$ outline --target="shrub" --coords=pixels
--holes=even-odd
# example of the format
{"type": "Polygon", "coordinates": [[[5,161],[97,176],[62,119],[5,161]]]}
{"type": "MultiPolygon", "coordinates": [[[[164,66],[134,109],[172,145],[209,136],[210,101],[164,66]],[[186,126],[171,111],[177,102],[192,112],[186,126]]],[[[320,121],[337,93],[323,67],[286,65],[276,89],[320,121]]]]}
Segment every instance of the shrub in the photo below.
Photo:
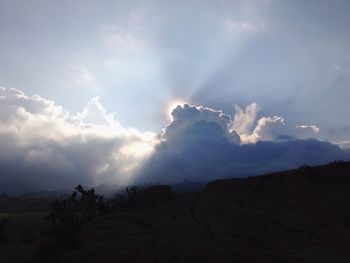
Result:
{"type": "Polygon", "coordinates": [[[55,226],[52,231],[53,236],[64,242],[68,247],[76,246],[78,235],[84,224],[92,219],[97,213],[101,213],[107,211],[107,206],[104,201],[103,196],[99,196],[96,194],[94,189],[86,190],[80,185],[78,185],[73,193],[67,199],[54,201],[51,205],[51,212],[44,219],[52,222],[55,226]]]}

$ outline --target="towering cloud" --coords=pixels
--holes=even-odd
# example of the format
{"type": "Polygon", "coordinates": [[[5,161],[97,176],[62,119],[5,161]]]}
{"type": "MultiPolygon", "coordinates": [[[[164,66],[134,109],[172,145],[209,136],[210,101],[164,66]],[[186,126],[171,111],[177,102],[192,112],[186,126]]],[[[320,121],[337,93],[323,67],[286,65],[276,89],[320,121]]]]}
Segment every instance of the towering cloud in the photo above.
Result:
{"type": "Polygon", "coordinates": [[[336,159],[350,159],[349,153],[342,150],[337,146],[327,142],[323,142],[312,139],[304,139],[319,131],[317,127],[304,125],[289,128],[282,117],[263,117],[256,121],[258,107],[255,103],[249,105],[244,111],[236,105],[236,114],[232,120],[230,116],[222,114],[222,112],[206,108],[186,105],[177,107],[172,113],[173,120],[164,131],[161,143],[155,147],[155,152],[144,166],[141,173],[145,180],[172,182],[187,179],[202,181],[225,177],[241,177],[297,167],[306,163],[313,165],[330,161],[336,159]]]}
{"type": "Polygon", "coordinates": [[[230,116],[222,113],[223,112],[200,106],[198,107],[186,105],[176,107],[171,114],[173,118],[171,123],[165,128],[163,133],[162,138],[173,145],[173,147],[180,147],[195,141],[212,140],[226,140],[229,142],[240,143],[240,138],[236,131],[229,131],[229,127],[233,124],[230,116]]]}

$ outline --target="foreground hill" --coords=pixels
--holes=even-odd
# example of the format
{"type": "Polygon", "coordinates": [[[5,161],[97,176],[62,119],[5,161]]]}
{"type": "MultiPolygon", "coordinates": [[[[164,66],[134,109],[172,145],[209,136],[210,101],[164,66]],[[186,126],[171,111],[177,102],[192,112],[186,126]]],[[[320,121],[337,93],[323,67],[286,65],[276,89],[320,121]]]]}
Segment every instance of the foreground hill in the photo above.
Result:
{"type": "Polygon", "coordinates": [[[76,250],[66,252],[62,259],[66,262],[210,262],[350,262],[350,162],[339,162],[312,168],[306,166],[291,171],[241,179],[220,180],[209,183],[204,190],[195,194],[179,197],[172,201],[153,210],[138,211],[112,214],[97,218],[86,226],[80,237],[81,247],[76,250]]]}
{"type": "Polygon", "coordinates": [[[6,255],[6,246],[12,247],[13,254],[7,253],[9,259],[2,258],[3,262],[16,262],[10,258],[16,252],[17,262],[173,262],[325,262],[350,262],[350,162],[336,162],[324,166],[312,167],[305,166],[295,170],[241,179],[218,180],[208,183],[204,190],[195,193],[178,195],[169,198],[169,187],[164,187],[166,198],[162,198],[161,191],[152,196],[152,191],[145,191],[139,195],[145,205],[150,199],[154,205],[99,215],[85,225],[78,236],[78,247],[68,249],[60,246],[50,246],[52,239],[44,234],[25,246],[0,245],[1,255],[6,255]],[[155,195],[160,200],[154,200],[155,195]],[[23,252],[20,257],[18,251],[23,252]]]}

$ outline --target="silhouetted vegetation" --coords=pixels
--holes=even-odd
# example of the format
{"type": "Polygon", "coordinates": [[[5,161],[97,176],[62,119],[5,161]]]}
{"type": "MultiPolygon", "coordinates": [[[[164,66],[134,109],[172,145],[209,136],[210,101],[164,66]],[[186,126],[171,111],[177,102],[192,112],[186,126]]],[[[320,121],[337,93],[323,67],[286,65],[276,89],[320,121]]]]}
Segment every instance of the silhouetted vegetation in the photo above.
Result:
{"type": "MultiPolygon", "coordinates": [[[[174,195],[170,186],[158,185],[148,187],[138,186],[127,187],[124,192],[117,194],[112,198],[106,199],[96,193],[94,189],[85,189],[78,184],[73,193],[64,199],[56,200],[52,204],[50,213],[45,217],[50,223],[43,227],[37,226],[32,229],[25,227],[20,228],[20,216],[3,212],[3,218],[11,217],[11,224],[0,219],[0,241],[5,242],[7,235],[9,243],[3,244],[0,248],[13,248],[14,252],[8,254],[14,257],[21,253],[25,255],[17,257],[32,260],[9,260],[4,262],[185,262],[216,262],[219,257],[221,262],[349,262],[350,254],[347,248],[350,243],[350,213],[349,209],[350,163],[338,160],[327,165],[312,167],[306,164],[293,170],[240,179],[224,179],[211,182],[201,192],[174,195]]],[[[25,217],[28,226],[42,223],[42,215],[38,215],[35,222],[25,217]]],[[[18,200],[14,198],[2,199],[3,205],[18,200]]],[[[36,203],[25,198],[25,207],[36,203]]]]}
{"type": "Polygon", "coordinates": [[[80,185],[78,185],[73,193],[66,199],[54,201],[51,206],[51,211],[49,215],[45,216],[45,220],[50,221],[54,224],[54,228],[50,233],[66,246],[71,247],[77,247],[78,235],[84,224],[91,220],[96,214],[106,212],[107,208],[106,204],[104,201],[103,197],[96,194],[94,189],[86,190],[80,185]]]}
{"type": "Polygon", "coordinates": [[[310,165],[306,164],[304,164],[296,169],[301,172],[307,172],[312,170],[313,169],[310,165]]]}
{"type": "Polygon", "coordinates": [[[80,185],[78,185],[68,199],[61,200],[57,200],[52,203],[51,211],[49,215],[45,217],[45,219],[51,221],[55,224],[57,223],[63,225],[80,225],[91,220],[96,214],[100,213],[104,213],[108,211],[108,205],[104,200],[103,196],[96,194],[94,189],[86,190],[80,185]]]}
{"type": "Polygon", "coordinates": [[[162,185],[153,186],[139,191],[137,186],[126,187],[126,195],[117,194],[112,200],[104,200],[103,196],[97,195],[94,189],[86,190],[80,185],[78,185],[73,193],[66,199],[54,201],[51,206],[51,212],[44,219],[53,223],[53,228],[50,233],[56,240],[58,242],[66,247],[71,248],[78,247],[78,240],[79,234],[85,224],[93,219],[97,215],[127,211],[141,210],[148,209],[152,209],[159,205],[169,201],[174,197],[170,186],[162,185]]]}
{"type": "Polygon", "coordinates": [[[338,166],[342,166],[346,164],[347,163],[343,160],[336,160],[334,161],[329,163],[329,166],[332,166],[335,167],[333,166],[337,167],[338,166]]]}
{"type": "Polygon", "coordinates": [[[133,187],[128,187],[126,188],[127,196],[127,202],[128,206],[127,206],[130,210],[134,210],[138,208],[137,200],[137,196],[138,190],[137,186],[131,186],[133,187]]]}

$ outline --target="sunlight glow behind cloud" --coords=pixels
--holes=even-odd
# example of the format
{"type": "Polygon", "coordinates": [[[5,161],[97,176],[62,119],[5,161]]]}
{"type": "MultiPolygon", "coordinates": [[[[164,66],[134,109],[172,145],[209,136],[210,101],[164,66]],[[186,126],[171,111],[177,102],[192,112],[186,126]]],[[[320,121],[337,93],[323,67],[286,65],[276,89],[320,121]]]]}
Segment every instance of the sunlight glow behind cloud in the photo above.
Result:
{"type": "Polygon", "coordinates": [[[331,3],[310,1],[259,1],[255,0],[215,1],[204,0],[200,1],[82,1],[46,2],[13,0],[0,2],[0,59],[0,84],[7,87],[19,88],[29,94],[39,94],[53,100],[72,112],[78,112],[91,97],[99,96],[110,110],[118,113],[118,119],[123,125],[156,132],[165,125],[163,105],[173,97],[184,97],[193,104],[228,110],[234,104],[246,105],[256,101],[262,106],[262,115],[281,115],[294,126],[303,123],[312,123],[322,127],[319,134],[324,139],[335,141],[349,140],[348,104],[350,79],[349,70],[350,51],[349,17],[350,4],[346,1],[336,0],[331,3]],[[142,117],[137,110],[130,110],[137,103],[143,110],[142,117]],[[340,106],[325,109],[324,105],[336,104],[340,106]]]}
{"type": "Polygon", "coordinates": [[[178,106],[184,107],[182,106],[189,103],[184,100],[185,99],[179,98],[177,98],[172,100],[167,104],[166,109],[166,117],[168,121],[172,121],[173,119],[172,113],[174,109],[178,106]]]}
{"type": "MultiPolygon", "coordinates": [[[[349,114],[350,52],[350,2],[341,0],[327,1],[261,1],[257,0],[211,1],[123,1],[57,1],[14,0],[0,2],[0,86],[6,86],[0,90],[0,172],[7,175],[3,184],[12,185],[21,182],[29,188],[52,187],[65,187],[68,183],[127,183],[137,178],[144,164],[155,161],[145,169],[159,175],[161,171],[171,173],[171,166],[184,177],[219,174],[223,171],[233,171],[246,175],[254,171],[264,171],[296,165],[304,161],[327,160],[343,155],[335,146],[324,141],[341,142],[343,149],[348,146],[350,130],[349,114]],[[309,147],[322,155],[307,152],[309,147]]],[[[174,171],[174,178],[180,179],[174,171]]]]}
{"type": "Polygon", "coordinates": [[[177,99],[172,101],[166,109],[167,113],[171,112],[172,118],[169,123],[158,135],[152,132],[141,132],[134,128],[126,128],[121,125],[113,113],[108,113],[97,96],[92,98],[80,113],[72,114],[54,102],[36,95],[29,96],[19,90],[0,88],[0,158],[1,190],[11,189],[16,192],[71,187],[78,183],[91,185],[106,184],[116,184],[123,185],[139,180],[173,182],[188,178],[201,181],[219,177],[222,170],[235,176],[244,176],[275,169],[290,168],[305,162],[316,163],[348,156],[336,146],[328,143],[312,140],[302,140],[317,136],[319,128],[313,125],[300,125],[296,127],[288,125],[283,118],[278,116],[257,118],[259,107],[255,102],[243,109],[236,105],[234,117],[208,107],[188,105],[184,100],[177,99]],[[239,163],[244,162],[244,169],[239,163]],[[265,153],[264,146],[269,150],[265,153]]]}

